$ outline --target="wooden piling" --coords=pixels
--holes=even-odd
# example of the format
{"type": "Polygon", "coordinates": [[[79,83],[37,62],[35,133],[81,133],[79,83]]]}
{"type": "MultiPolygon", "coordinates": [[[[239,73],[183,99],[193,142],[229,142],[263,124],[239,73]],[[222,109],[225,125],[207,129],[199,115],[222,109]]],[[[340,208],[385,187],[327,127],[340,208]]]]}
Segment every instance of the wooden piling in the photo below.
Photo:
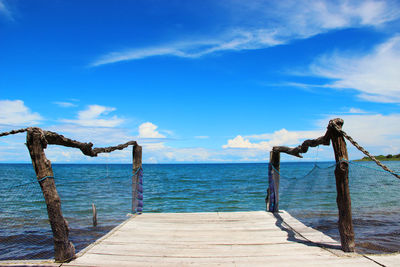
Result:
{"type": "Polygon", "coordinates": [[[48,216],[53,234],[55,257],[55,262],[65,262],[75,258],[75,250],[74,245],[68,239],[69,231],[68,223],[65,219],[62,214],[60,197],[57,192],[50,160],[47,159],[44,150],[47,146],[47,141],[42,132],[39,128],[30,128],[27,132],[27,140],[26,144],[30,153],[31,160],[45,200],[47,207],[48,216]]]}
{"type": "MultiPolygon", "coordinates": [[[[137,147],[137,141],[129,141],[123,144],[107,147],[99,147],[93,148],[93,142],[85,143],[67,138],[55,132],[45,131],[36,127],[29,127],[22,129],[9,131],[9,132],[0,133],[0,137],[23,132],[27,132],[27,147],[29,151],[34,169],[36,173],[37,179],[40,184],[47,208],[50,225],[53,232],[53,237],[56,262],[65,262],[75,258],[75,248],[68,238],[69,231],[68,224],[62,214],[61,205],[61,201],[56,189],[51,163],[46,157],[44,150],[48,144],[77,148],[86,156],[95,157],[101,153],[109,153],[116,150],[121,150],[131,145],[137,147]]],[[[141,167],[141,148],[139,145],[139,149],[134,157],[139,161],[135,163],[141,167]]],[[[97,220],[95,206],[92,206],[94,214],[93,224],[97,224],[97,220]]],[[[142,176],[141,171],[138,176],[142,176]]]]}
{"type": "Polygon", "coordinates": [[[97,211],[96,207],[94,203],[92,203],[92,208],[93,216],[92,221],[93,219],[93,226],[96,227],[97,225],[97,211]]]}
{"type": "Polygon", "coordinates": [[[280,152],[274,151],[274,150],[270,152],[270,160],[268,173],[269,175],[269,186],[267,196],[266,198],[267,210],[271,212],[278,212],[279,210],[279,188],[280,178],[279,174],[280,166],[280,152]]]}
{"type": "Polygon", "coordinates": [[[136,209],[138,205],[138,196],[139,176],[139,170],[142,166],[142,147],[136,144],[133,148],[133,166],[132,187],[132,212],[136,214],[136,209]]]}
{"type": "Polygon", "coordinates": [[[338,227],[340,233],[342,250],[346,252],[354,252],[355,248],[353,224],[352,220],[351,203],[348,175],[348,156],[346,144],[343,136],[335,129],[331,126],[334,122],[341,129],[343,125],[343,119],[333,119],[329,124],[332,129],[331,134],[332,145],[334,150],[336,163],[337,163],[335,171],[337,194],[337,203],[339,215],[338,227]]]}

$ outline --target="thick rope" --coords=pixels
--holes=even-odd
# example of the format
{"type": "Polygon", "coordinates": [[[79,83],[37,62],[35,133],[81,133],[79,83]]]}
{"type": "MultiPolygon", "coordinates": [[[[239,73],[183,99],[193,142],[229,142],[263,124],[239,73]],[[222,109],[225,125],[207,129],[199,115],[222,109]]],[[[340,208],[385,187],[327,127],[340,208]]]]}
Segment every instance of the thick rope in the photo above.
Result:
{"type": "Polygon", "coordinates": [[[134,172],[133,176],[134,176],[141,170],[143,170],[142,167],[141,167],[137,168],[138,169],[134,172]]]}
{"type": "Polygon", "coordinates": [[[357,143],[354,139],[341,129],[340,130],[339,126],[335,123],[330,124],[342,135],[352,144],[359,150],[365,154],[367,156],[379,166],[396,177],[396,178],[400,179],[400,175],[399,175],[392,170],[387,167],[387,166],[383,164],[367,151],[357,143]]]}
{"type": "Polygon", "coordinates": [[[25,132],[29,129],[28,128],[24,128],[24,129],[13,130],[8,132],[4,132],[0,133],[0,137],[14,134],[25,132]]]}
{"type": "Polygon", "coordinates": [[[43,181],[48,178],[50,179],[54,179],[54,176],[46,176],[38,180],[39,183],[43,181]]]}

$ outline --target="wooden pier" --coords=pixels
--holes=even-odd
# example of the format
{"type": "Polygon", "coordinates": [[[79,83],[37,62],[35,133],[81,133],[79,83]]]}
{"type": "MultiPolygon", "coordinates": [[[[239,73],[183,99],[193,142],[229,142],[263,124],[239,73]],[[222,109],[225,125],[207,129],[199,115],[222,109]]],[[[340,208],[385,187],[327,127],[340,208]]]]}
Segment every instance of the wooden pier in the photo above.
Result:
{"type": "MultiPolygon", "coordinates": [[[[142,148],[134,141],[107,148],[92,148],[93,143],[82,143],[52,132],[33,127],[1,133],[0,137],[11,134],[27,132],[27,143],[35,170],[47,205],[49,220],[53,233],[55,261],[16,261],[0,262],[0,265],[35,266],[194,266],[339,266],[400,266],[400,254],[384,255],[361,255],[353,252],[355,247],[348,176],[348,158],[345,137],[356,146],[356,143],[342,130],[343,120],[335,119],[330,121],[325,135],[315,139],[306,140],[300,145],[294,148],[282,146],[275,146],[271,153],[269,169],[269,186],[266,201],[268,211],[235,212],[181,213],[147,213],[132,217],[117,227],[104,237],[76,255],[74,246],[69,239],[68,225],[61,211],[61,201],[57,192],[50,161],[45,157],[44,150],[48,144],[54,144],[78,148],[86,155],[93,157],[100,153],[107,153],[133,145],[132,212],[141,212],[143,207],[142,160],[142,148]],[[280,153],[285,153],[299,157],[311,147],[332,143],[337,164],[335,172],[339,218],[338,223],[341,240],[340,243],[318,231],[306,226],[284,211],[279,211],[279,186],[280,176],[279,171],[280,153]],[[76,259],[67,263],[72,258],[76,259]]],[[[97,224],[96,209],[93,204],[93,226],[97,224]]],[[[398,176],[386,167],[386,171],[398,176]]]]}
{"type": "Polygon", "coordinates": [[[340,243],[318,231],[306,226],[291,216],[287,212],[273,213],[260,211],[250,212],[221,212],[199,213],[147,213],[133,217],[117,227],[107,235],[78,254],[78,258],[71,262],[62,264],[62,266],[207,266],[338,266],[395,266],[400,260],[400,255],[367,257],[353,253],[344,253],[340,248],[340,243]]]}

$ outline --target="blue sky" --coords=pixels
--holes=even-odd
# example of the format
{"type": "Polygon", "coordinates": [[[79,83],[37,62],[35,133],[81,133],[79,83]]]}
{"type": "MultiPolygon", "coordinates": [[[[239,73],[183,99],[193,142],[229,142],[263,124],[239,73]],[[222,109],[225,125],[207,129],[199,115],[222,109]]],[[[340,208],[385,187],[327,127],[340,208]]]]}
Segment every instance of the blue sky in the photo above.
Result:
{"type": "MultiPolygon", "coordinates": [[[[202,162],[266,162],[269,157],[269,152],[274,145],[297,145],[305,139],[318,137],[323,134],[330,118],[340,117],[345,120],[345,130],[374,154],[400,153],[400,1],[171,1],[54,1],[0,0],[0,131],[31,126],[52,130],[81,141],[92,141],[97,147],[136,140],[144,147],[144,163],[202,162]]],[[[49,147],[47,153],[52,162],[131,162],[129,150],[102,156],[96,159],[87,159],[76,150],[60,147],[49,147]]],[[[29,156],[24,145],[25,134],[0,138],[0,162],[29,162],[29,156]]],[[[305,160],[333,160],[332,147],[320,147],[305,155],[305,160]]],[[[349,146],[351,159],[363,156],[349,146]]],[[[283,160],[294,160],[290,156],[283,160]]]]}

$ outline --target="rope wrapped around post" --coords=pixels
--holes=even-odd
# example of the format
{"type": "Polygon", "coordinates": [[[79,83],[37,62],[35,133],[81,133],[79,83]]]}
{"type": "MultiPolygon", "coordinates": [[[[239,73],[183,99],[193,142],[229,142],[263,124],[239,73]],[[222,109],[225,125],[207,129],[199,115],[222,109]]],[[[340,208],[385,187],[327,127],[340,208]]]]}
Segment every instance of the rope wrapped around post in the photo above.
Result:
{"type": "Polygon", "coordinates": [[[379,166],[386,171],[390,173],[396,177],[396,178],[400,179],[400,175],[396,173],[378,160],[366,150],[361,146],[350,136],[344,131],[339,127],[335,121],[332,121],[331,120],[330,125],[344,137],[353,145],[359,150],[367,156],[379,166]]]}
{"type": "Polygon", "coordinates": [[[336,180],[338,216],[339,220],[338,226],[341,238],[341,246],[343,251],[348,252],[354,251],[355,244],[354,241],[354,234],[351,211],[351,203],[348,179],[348,157],[346,145],[344,138],[340,130],[343,124],[343,119],[337,118],[329,122],[325,135],[315,139],[306,140],[300,145],[294,148],[283,146],[279,146],[273,147],[270,160],[270,170],[269,174],[270,185],[267,196],[268,202],[273,205],[268,205],[268,210],[274,212],[278,211],[279,199],[279,156],[274,158],[273,156],[277,155],[281,152],[302,158],[301,153],[306,153],[310,147],[315,147],[321,145],[328,145],[332,144],[334,150],[336,162],[335,176],[336,180]],[[278,164],[272,164],[276,161],[278,164]]]}
{"type": "Polygon", "coordinates": [[[109,153],[116,150],[121,150],[131,145],[135,147],[140,147],[140,168],[141,166],[141,147],[137,145],[137,141],[129,141],[125,143],[114,146],[94,148],[92,143],[86,143],[67,138],[55,132],[47,131],[41,129],[37,127],[30,127],[22,129],[14,130],[0,133],[0,137],[10,135],[27,132],[27,140],[26,144],[28,148],[34,169],[46,203],[48,216],[53,235],[55,258],[55,262],[67,262],[76,257],[75,252],[75,247],[69,239],[69,228],[68,223],[63,216],[61,206],[61,200],[58,194],[52,171],[51,161],[47,159],[44,150],[49,145],[58,145],[80,149],[83,154],[87,156],[94,157],[101,153],[109,153]]]}
{"type": "Polygon", "coordinates": [[[138,181],[137,188],[136,187],[137,192],[136,196],[137,200],[136,210],[134,212],[138,213],[136,214],[141,214],[143,211],[143,169],[141,168],[140,167],[137,173],[138,177],[138,181]]]}
{"type": "Polygon", "coordinates": [[[280,176],[279,172],[280,164],[280,153],[275,151],[271,151],[270,156],[270,161],[268,171],[268,176],[269,186],[267,191],[267,195],[265,200],[266,204],[267,211],[272,212],[279,212],[279,192],[280,176]]]}
{"type": "Polygon", "coordinates": [[[25,132],[29,129],[27,128],[22,128],[24,129],[12,130],[8,132],[4,132],[0,133],[0,137],[4,136],[11,135],[19,133],[25,132]]]}
{"type": "Polygon", "coordinates": [[[143,210],[143,180],[142,157],[142,147],[138,145],[137,145],[133,147],[132,155],[133,153],[133,170],[134,172],[132,178],[132,213],[135,214],[141,214],[143,210]]]}

